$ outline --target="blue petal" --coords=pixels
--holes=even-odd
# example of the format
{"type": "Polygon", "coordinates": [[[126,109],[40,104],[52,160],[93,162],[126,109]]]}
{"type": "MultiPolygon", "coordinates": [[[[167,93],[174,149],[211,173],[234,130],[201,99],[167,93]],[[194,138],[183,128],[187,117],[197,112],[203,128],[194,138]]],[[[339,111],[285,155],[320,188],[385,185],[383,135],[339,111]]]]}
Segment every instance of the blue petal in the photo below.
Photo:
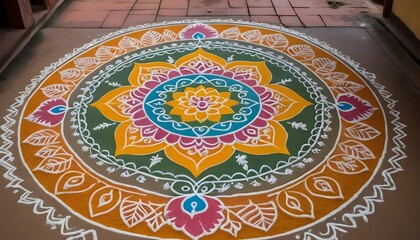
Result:
{"type": "Polygon", "coordinates": [[[50,109],[49,112],[52,114],[56,114],[54,115],[60,114],[66,111],[66,106],[65,106],[60,105],[56,106],[50,109]]]}
{"type": "Polygon", "coordinates": [[[193,215],[194,214],[204,211],[207,207],[207,202],[201,197],[197,195],[193,195],[193,196],[186,198],[183,203],[182,206],[184,210],[193,215]]]}
{"type": "Polygon", "coordinates": [[[355,108],[354,107],[354,106],[349,103],[345,102],[340,102],[336,105],[338,106],[340,110],[345,111],[349,111],[355,108]]]}
{"type": "Polygon", "coordinates": [[[194,38],[192,39],[201,39],[205,38],[205,35],[200,32],[196,32],[198,33],[194,33],[192,37],[194,38]]]}

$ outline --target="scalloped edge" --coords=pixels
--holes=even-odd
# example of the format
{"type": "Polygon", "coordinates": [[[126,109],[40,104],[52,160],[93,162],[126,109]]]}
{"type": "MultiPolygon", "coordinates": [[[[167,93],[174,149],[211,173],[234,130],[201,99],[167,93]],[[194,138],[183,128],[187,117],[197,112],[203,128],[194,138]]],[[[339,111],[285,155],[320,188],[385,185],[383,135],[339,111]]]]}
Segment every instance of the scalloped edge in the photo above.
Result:
{"type": "Polygon", "coordinates": [[[353,206],[353,213],[344,213],[341,218],[341,222],[336,221],[326,223],[326,231],[317,235],[309,231],[304,232],[303,237],[304,240],[316,239],[337,239],[339,234],[347,232],[348,229],[357,227],[357,219],[361,218],[367,223],[367,216],[373,214],[375,209],[375,203],[384,201],[383,196],[384,190],[396,190],[396,185],[391,175],[395,173],[403,170],[398,161],[407,157],[403,150],[406,147],[402,140],[407,134],[402,130],[407,126],[399,122],[400,118],[400,112],[394,109],[397,100],[391,99],[392,94],[384,89],[386,88],[375,81],[376,77],[375,74],[368,72],[348,56],[343,54],[336,49],[331,47],[325,42],[309,36],[300,32],[283,27],[269,24],[238,20],[226,19],[211,19],[207,20],[193,19],[176,21],[166,21],[157,23],[145,24],[119,30],[93,40],[79,48],[73,49],[72,53],[67,54],[62,58],[41,70],[41,74],[31,79],[31,83],[15,98],[15,102],[6,110],[10,113],[3,117],[5,123],[0,126],[2,133],[0,136],[3,140],[0,150],[3,156],[0,159],[0,165],[6,169],[6,173],[2,176],[9,181],[5,188],[13,188],[15,193],[21,192],[18,202],[27,205],[33,205],[33,212],[38,215],[46,215],[46,224],[51,225],[53,228],[60,227],[60,233],[69,240],[74,240],[80,238],[85,239],[90,235],[92,240],[98,239],[95,229],[76,229],[69,226],[70,215],[66,216],[62,216],[56,213],[56,208],[45,205],[43,200],[32,196],[32,192],[21,185],[24,180],[13,173],[17,168],[10,163],[15,159],[13,153],[9,150],[13,145],[13,141],[10,140],[11,136],[15,133],[12,129],[16,123],[15,117],[19,114],[19,108],[24,104],[25,100],[37,86],[44,79],[58,67],[78,54],[93,46],[122,34],[144,29],[167,25],[198,23],[229,23],[249,25],[268,28],[282,31],[294,35],[303,39],[324,49],[350,66],[359,74],[369,81],[382,98],[387,103],[388,113],[394,117],[390,122],[395,135],[392,137],[392,141],[395,145],[391,150],[394,154],[387,159],[391,167],[382,170],[383,182],[380,184],[371,185],[375,193],[363,197],[364,205],[360,204],[353,206]]]}

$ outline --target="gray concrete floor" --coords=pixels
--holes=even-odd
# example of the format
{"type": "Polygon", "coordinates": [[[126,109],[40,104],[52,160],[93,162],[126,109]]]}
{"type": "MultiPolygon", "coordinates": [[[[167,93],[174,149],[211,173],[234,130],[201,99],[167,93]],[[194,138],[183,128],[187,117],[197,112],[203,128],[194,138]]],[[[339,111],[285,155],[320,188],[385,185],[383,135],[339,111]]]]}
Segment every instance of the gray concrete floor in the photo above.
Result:
{"type": "MultiPolygon", "coordinates": [[[[385,202],[375,205],[375,213],[368,217],[368,224],[359,219],[356,229],[349,229],[348,233],[342,235],[342,239],[381,239],[385,240],[404,239],[417,239],[420,234],[420,187],[420,160],[419,141],[420,97],[412,82],[419,81],[419,67],[413,63],[396,40],[380,26],[371,28],[344,27],[336,28],[294,28],[297,30],[327,42],[333,47],[338,49],[359,63],[369,71],[377,75],[377,81],[386,87],[392,94],[392,98],[399,101],[395,108],[401,112],[401,122],[407,125],[405,131],[409,135],[405,138],[407,158],[399,162],[405,170],[393,175],[397,187],[396,191],[385,191],[385,202]]],[[[7,109],[25,86],[29,84],[31,78],[39,73],[43,68],[71,51],[75,48],[116,29],[64,28],[54,28],[48,27],[41,30],[0,76],[0,115],[5,116],[7,109]]],[[[31,240],[36,239],[66,239],[56,230],[51,230],[49,226],[45,224],[45,216],[33,214],[32,205],[25,205],[17,203],[19,194],[14,194],[12,190],[2,187],[7,185],[8,181],[0,177],[0,209],[2,217],[0,219],[1,239],[31,240]]],[[[77,228],[93,228],[98,230],[99,239],[121,239],[115,234],[102,231],[96,227],[90,226],[73,216],[71,223],[77,228]]],[[[34,195],[46,199],[46,204],[51,204],[55,202],[47,196],[33,183],[25,181],[26,186],[35,191],[34,195]]],[[[20,168],[17,173],[25,178],[28,174],[20,168]]],[[[58,213],[67,214],[66,209],[58,208],[58,213]]],[[[14,164],[21,165],[17,157],[14,164]]],[[[4,169],[0,167],[0,173],[4,174],[4,169]]],[[[123,239],[135,239],[130,237],[123,239]]]]}

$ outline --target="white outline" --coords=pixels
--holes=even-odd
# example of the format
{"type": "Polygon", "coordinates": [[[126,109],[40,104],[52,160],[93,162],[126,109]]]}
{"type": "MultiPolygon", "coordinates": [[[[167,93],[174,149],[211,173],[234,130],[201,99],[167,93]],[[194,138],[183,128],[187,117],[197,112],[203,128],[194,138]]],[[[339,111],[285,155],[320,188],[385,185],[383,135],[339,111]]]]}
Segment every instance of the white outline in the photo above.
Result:
{"type": "MultiPolygon", "coordinates": [[[[306,231],[304,234],[304,239],[314,238],[317,239],[335,239],[349,228],[357,228],[356,220],[361,218],[367,221],[367,216],[374,212],[376,202],[383,202],[383,190],[395,190],[396,187],[391,175],[395,173],[403,170],[398,161],[407,157],[403,151],[405,144],[400,140],[407,135],[403,130],[406,126],[400,122],[399,112],[393,109],[397,101],[391,99],[391,95],[382,85],[375,82],[375,75],[367,72],[347,56],[336,50],[325,43],[301,33],[278,26],[242,21],[213,19],[211,20],[188,20],[147,24],[140,26],[127,28],[107,35],[99,39],[96,39],[80,48],[76,49],[70,54],[65,55],[65,57],[47,67],[37,76],[30,80],[32,81],[19,96],[15,98],[16,102],[12,104],[8,110],[9,113],[4,117],[5,123],[0,126],[2,132],[1,137],[3,141],[0,147],[1,158],[0,163],[7,171],[3,176],[10,181],[5,188],[13,188],[17,191],[21,191],[21,196],[18,202],[28,205],[34,205],[33,210],[35,214],[39,214],[46,215],[46,223],[53,226],[60,226],[62,235],[68,237],[68,239],[76,239],[80,237],[84,239],[86,235],[91,234],[93,239],[97,239],[95,230],[76,230],[68,225],[69,216],[60,217],[55,215],[55,208],[44,206],[43,200],[31,196],[33,193],[21,185],[24,180],[18,177],[14,174],[16,167],[10,164],[15,158],[13,154],[9,149],[13,146],[13,142],[10,138],[15,132],[11,129],[16,123],[15,117],[20,113],[19,108],[24,104],[25,100],[43,79],[71,58],[85,51],[90,47],[106,40],[109,40],[122,34],[141,29],[166,25],[182,24],[203,22],[216,23],[245,24],[279,30],[291,34],[300,38],[305,41],[308,41],[340,59],[346,63],[346,65],[353,67],[355,72],[365,77],[376,89],[386,103],[390,114],[393,118],[391,121],[393,134],[392,141],[395,145],[391,148],[392,154],[387,161],[391,166],[389,168],[382,170],[382,174],[384,183],[380,184],[376,184],[372,186],[374,193],[371,195],[363,197],[364,203],[353,206],[353,213],[344,213],[340,222],[330,222],[326,224],[327,230],[322,236],[306,231]]],[[[351,203],[370,183],[372,179],[377,173],[380,168],[376,168],[372,177],[347,203],[351,203]]],[[[339,209],[322,218],[324,219],[336,213],[339,209]]],[[[381,164],[386,153],[384,153],[380,161],[381,164]]],[[[386,115],[383,108],[381,109],[385,117],[386,115]]],[[[387,139],[386,146],[387,147],[389,139],[387,139]]],[[[380,102],[376,95],[375,96],[378,102],[380,102]]],[[[372,88],[368,86],[373,93],[372,88]]],[[[311,226],[304,226],[307,228],[311,226]]]]}

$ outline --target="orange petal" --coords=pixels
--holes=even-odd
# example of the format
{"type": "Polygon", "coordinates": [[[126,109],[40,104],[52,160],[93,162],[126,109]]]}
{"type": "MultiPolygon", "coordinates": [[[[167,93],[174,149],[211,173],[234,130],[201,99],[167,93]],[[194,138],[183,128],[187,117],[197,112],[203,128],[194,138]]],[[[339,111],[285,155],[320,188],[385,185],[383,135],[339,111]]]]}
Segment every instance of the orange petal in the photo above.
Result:
{"type": "Polygon", "coordinates": [[[207,95],[205,90],[203,89],[199,89],[199,91],[197,87],[197,89],[198,90],[195,94],[195,95],[197,98],[202,97],[206,97],[206,95],[207,95]]]}
{"type": "Polygon", "coordinates": [[[202,123],[208,119],[208,114],[205,112],[198,111],[195,116],[198,122],[199,121],[201,123],[202,123]]]}
{"type": "Polygon", "coordinates": [[[223,67],[226,65],[226,61],[222,58],[218,56],[212,54],[205,51],[201,48],[198,49],[198,50],[194,52],[184,56],[178,59],[175,64],[178,68],[181,66],[187,66],[189,62],[194,60],[200,58],[200,56],[207,59],[211,61],[216,65],[221,65],[219,66],[223,67]]]}
{"type": "Polygon", "coordinates": [[[175,108],[175,107],[179,106],[179,100],[174,100],[166,102],[166,104],[175,108]]]}
{"type": "Polygon", "coordinates": [[[224,105],[229,106],[229,107],[237,105],[239,102],[235,100],[229,99],[225,102],[224,101],[224,105]]]}
{"type": "Polygon", "coordinates": [[[174,115],[182,115],[184,111],[183,109],[176,107],[174,107],[170,112],[169,114],[174,115]]]}
{"type": "Polygon", "coordinates": [[[230,98],[231,94],[230,92],[220,92],[219,94],[219,98],[220,97],[228,99],[230,98]]]}
{"type": "Polygon", "coordinates": [[[126,121],[126,120],[130,119],[130,117],[122,113],[122,108],[119,107],[123,104],[121,101],[117,100],[124,96],[125,96],[129,97],[130,93],[130,91],[136,88],[137,87],[129,86],[125,86],[110,91],[100,98],[99,100],[92,104],[92,106],[97,108],[105,117],[113,121],[120,122],[126,121]]]}
{"type": "Polygon", "coordinates": [[[185,122],[191,122],[196,121],[196,116],[194,115],[190,115],[182,114],[181,117],[182,121],[185,122]]]}
{"type": "Polygon", "coordinates": [[[220,122],[221,118],[221,114],[210,114],[209,112],[208,120],[214,122],[220,122]]]}
{"type": "Polygon", "coordinates": [[[187,149],[182,149],[179,145],[175,145],[166,147],[165,149],[165,153],[169,159],[181,166],[185,167],[187,169],[196,177],[206,170],[212,167],[220,164],[224,162],[230,158],[235,151],[233,147],[228,145],[222,145],[215,149],[209,149],[208,154],[204,156],[198,153],[193,154],[187,149]]]}
{"type": "Polygon", "coordinates": [[[229,107],[223,106],[220,108],[219,107],[219,112],[222,114],[231,114],[235,112],[229,107]]]}
{"type": "Polygon", "coordinates": [[[173,65],[165,62],[154,62],[150,63],[135,63],[132,71],[129,76],[129,81],[132,86],[140,86],[146,81],[151,79],[153,74],[152,72],[157,72],[160,74],[167,74],[171,71],[176,69],[177,68],[173,65]]]}
{"type": "Polygon", "coordinates": [[[234,144],[234,146],[237,150],[242,151],[246,153],[258,155],[274,154],[275,153],[285,154],[290,155],[286,145],[288,136],[288,134],[284,128],[281,124],[275,121],[268,121],[269,125],[267,128],[260,130],[260,135],[256,142],[249,141],[245,143],[241,143],[239,142],[234,144]]]}
{"type": "Polygon", "coordinates": [[[172,94],[174,100],[179,99],[186,96],[185,92],[175,92],[173,93],[172,94]]]}
{"type": "Polygon", "coordinates": [[[270,71],[266,65],[263,61],[259,62],[241,61],[234,61],[229,63],[226,66],[226,70],[229,71],[233,72],[235,74],[240,74],[244,70],[251,72],[251,74],[252,78],[258,81],[258,85],[262,85],[263,86],[268,85],[272,78],[272,75],[270,71]]]}
{"type": "Polygon", "coordinates": [[[151,138],[144,138],[141,134],[140,128],[136,127],[133,127],[131,121],[125,121],[119,125],[116,129],[114,135],[114,137],[116,144],[115,156],[126,154],[135,155],[143,155],[155,153],[159,151],[164,149],[167,145],[164,140],[159,142],[155,141],[151,138]]]}
{"type": "Polygon", "coordinates": [[[278,85],[271,84],[267,86],[280,98],[279,112],[274,118],[274,120],[281,121],[287,120],[292,118],[299,114],[303,109],[312,104],[303,98],[292,90],[286,87],[278,85]]]}

